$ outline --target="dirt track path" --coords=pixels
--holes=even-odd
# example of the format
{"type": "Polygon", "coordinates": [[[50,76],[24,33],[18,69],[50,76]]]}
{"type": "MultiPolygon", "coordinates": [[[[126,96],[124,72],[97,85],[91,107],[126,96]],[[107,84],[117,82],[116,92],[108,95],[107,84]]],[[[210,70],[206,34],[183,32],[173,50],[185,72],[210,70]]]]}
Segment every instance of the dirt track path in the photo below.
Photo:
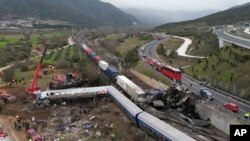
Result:
{"type": "MultiPolygon", "coordinates": [[[[14,128],[14,123],[12,119],[12,122],[9,122],[8,120],[8,116],[0,115],[0,124],[3,128],[4,132],[8,133],[9,141],[25,141],[27,140],[24,134],[21,133],[23,132],[17,132],[14,128]]],[[[14,119],[14,117],[11,118],[14,119]]]]}

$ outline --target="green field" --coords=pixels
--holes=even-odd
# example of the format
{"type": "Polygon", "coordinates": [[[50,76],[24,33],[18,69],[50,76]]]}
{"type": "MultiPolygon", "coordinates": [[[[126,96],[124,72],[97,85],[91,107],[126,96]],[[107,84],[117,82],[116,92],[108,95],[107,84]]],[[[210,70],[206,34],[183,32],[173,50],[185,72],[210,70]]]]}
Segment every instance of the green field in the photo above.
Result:
{"type": "Polygon", "coordinates": [[[116,40],[120,37],[119,36],[118,34],[110,34],[106,36],[105,39],[106,40],[116,40]]]}
{"type": "MultiPolygon", "coordinates": [[[[5,66],[10,63],[16,60],[21,60],[26,59],[33,56],[38,54],[32,49],[37,48],[43,48],[43,45],[42,45],[45,41],[50,40],[51,42],[50,49],[54,49],[56,48],[65,46],[66,43],[67,45],[68,32],[50,31],[49,33],[48,31],[44,32],[45,31],[39,32],[35,32],[35,31],[31,33],[8,34],[0,34],[0,57],[1,63],[0,61],[0,66],[5,66]],[[7,45],[9,44],[8,48],[6,48],[6,44],[7,45]]],[[[48,60],[49,63],[53,60],[48,60]]]]}
{"type": "Polygon", "coordinates": [[[0,35],[0,49],[1,51],[3,47],[4,48],[7,44],[17,44],[20,40],[22,37],[23,36],[12,35],[14,36],[8,35],[0,35]]]}
{"type": "MultiPolygon", "coordinates": [[[[67,33],[61,32],[50,32],[52,33],[48,33],[40,34],[34,33],[30,34],[30,37],[29,42],[31,42],[32,46],[33,47],[37,47],[40,42],[41,37],[42,39],[41,35],[44,37],[42,38],[53,39],[56,37],[62,37],[66,35],[67,35],[67,33]]],[[[24,36],[23,34],[11,34],[3,35],[5,34],[0,34],[0,50],[1,50],[8,44],[17,44],[21,41],[19,40],[25,37],[24,36]]]]}
{"type": "Polygon", "coordinates": [[[118,46],[117,45],[116,51],[123,57],[125,57],[128,52],[129,51],[135,48],[143,43],[143,41],[138,39],[139,38],[130,38],[132,37],[128,38],[122,43],[118,46]]]}

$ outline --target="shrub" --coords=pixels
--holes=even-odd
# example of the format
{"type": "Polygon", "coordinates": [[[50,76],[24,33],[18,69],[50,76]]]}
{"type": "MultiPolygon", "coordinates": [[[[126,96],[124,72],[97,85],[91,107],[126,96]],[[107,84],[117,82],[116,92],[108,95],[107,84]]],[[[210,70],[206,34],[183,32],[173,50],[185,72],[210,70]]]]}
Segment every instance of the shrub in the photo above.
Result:
{"type": "Polygon", "coordinates": [[[129,68],[137,64],[139,60],[138,52],[138,48],[139,47],[135,48],[127,53],[126,57],[125,58],[126,66],[124,67],[129,68]]]}
{"type": "Polygon", "coordinates": [[[79,54],[78,56],[74,54],[72,57],[72,61],[75,62],[79,62],[80,60],[79,54]]]}
{"type": "Polygon", "coordinates": [[[24,64],[20,66],[20,71],[25,72],[26,70],[27,72],[29,68],[25,65],[24,64]]]}
{"type": "Polygon", "coordinates": [[[56,66],[57,69],[70,68],[72,67],[72,65],[70,61],[63,59],[61,59],[57,61],[56,66]]]}

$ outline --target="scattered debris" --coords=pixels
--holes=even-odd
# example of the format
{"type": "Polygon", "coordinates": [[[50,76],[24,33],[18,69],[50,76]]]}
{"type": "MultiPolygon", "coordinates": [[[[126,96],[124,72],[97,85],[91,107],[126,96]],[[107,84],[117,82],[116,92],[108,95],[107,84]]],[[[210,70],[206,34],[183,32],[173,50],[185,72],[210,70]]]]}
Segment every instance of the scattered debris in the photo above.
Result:
{"type": "Polygon", "coordinates": [[[1,91],[3,92],[0,92],[0,96],[4,101],[8,101],[11,102],[16,100],[16,97],[15,96],[10,94],[5,91],[1,91]]]}
{"type": "Polygon", "coordinates": [[[157,108],[163,108],[164,107],[164,103],[160,100],[157,100],[152,102],[154,107],[157,108]]]}

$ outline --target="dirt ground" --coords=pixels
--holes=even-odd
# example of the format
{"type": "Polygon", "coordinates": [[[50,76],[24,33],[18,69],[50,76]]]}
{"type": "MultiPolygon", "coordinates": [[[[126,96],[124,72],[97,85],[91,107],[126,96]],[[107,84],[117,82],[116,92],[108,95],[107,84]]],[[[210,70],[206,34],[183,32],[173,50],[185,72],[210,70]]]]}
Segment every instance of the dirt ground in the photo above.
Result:
{"type": "Polygon", "coordinates": [[[46,140],[53,140],[58,139],[61,141],[69,141],[80,140],[95,141],[99,140],[106,141],[110,140],[115,141],[153,141],[153,139],[145,132],[135,126],[117,107],[108,97],[107,97],[96,100],[94,103],[92,100],[72,100],[67,102],[66,106],[61,105],[56,107],[51,114],[48,120],[48,123],[46,127],[42,129],[42,134],[49,138],[46,140]]]}
{"type": "Polygon", "coordinates": [[[144,131],[136,127],[123,113],[117,106],[115,103],[113,103],[109,97],[98,98],[94,103],[92,99],[83,100],[85,99],[77,100],[67,100],[64,106],[61,101],[51,103],[47,108],[35,106],[33,103],[34,100],[31,95],[27,95],[25,92],[26,86],[19,86],[15,86],[8,88],[0,89],[7,91],[7,92],[16,96],[17,100],[13,102],[7,102],[3,105],[1,105],[0,122],[3,127],[5,132],[7,132],[14,141],[27,141],[26,134],[22,127],[22,132],[15,131],[14,126],[14,122],[10,123],[9,124],[7,116],[11,116],[15,117],[17,115],[22,119],[20,120],[31,121],[32,116],[33,118],[34,116],[36,121],[46,121],[47,124],[42,124],[35,127],[42,136],[46,137],[48,141],[52,141],[56,140],[65,141],[85,140],[90,141],[104,140],[121,141],[153,141],[154,139],[144,131]],[[14,139],[18,137],[18,140],[14,139]]]}
{"type": "Polygon", "coordinates": [[[14,128],[14,122],[15,118],[14,116],[0,115],[0,125],[3,129],[4,133],[8,133],[8,139],[5,140],[14,141],[24,141],[26,140],[25,135],[23,130],[21,131],[16,131],[14,128]],[[13,120],[9,121],[10,117],[13,120]]]}

